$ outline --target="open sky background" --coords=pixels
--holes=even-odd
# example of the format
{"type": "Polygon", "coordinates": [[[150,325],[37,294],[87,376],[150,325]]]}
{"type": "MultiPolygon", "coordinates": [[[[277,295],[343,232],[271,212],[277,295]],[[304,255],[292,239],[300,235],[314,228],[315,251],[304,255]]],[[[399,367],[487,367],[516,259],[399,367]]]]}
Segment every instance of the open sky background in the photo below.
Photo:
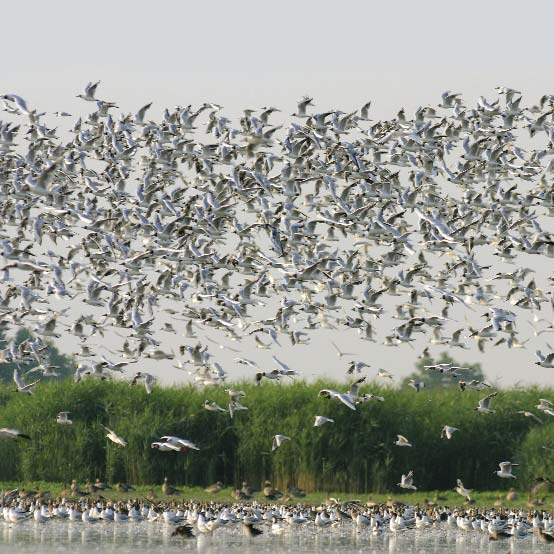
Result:
{"type": "MultiPolygon", "coordinates": [[[[98,97],[117,102],[122,111],[133,112],[149,101],[155,102],[150,116],[159,116],[163,108],[212,101],[223,105],[225,114],[239,117],[243,109],[274,105],[289,114],[295,110],[297,101],[307,93],[315,98],[316,110],[341,109],[348,113],[372,99],[371,115],[376,119],[393,117],[401,106],[410,114],[419,106],[438,102],[445,89],[461,93],[470,107],[480,95],[493,100],[495,86],[506,85],[523,92],[525,105],[534,104],[544,93],[554,93],[551,26],[554,19],[554,3],[545,1],[466,1],[458,3],[439,1],[404,2],[334,1],[329,0],[264,2],[250,0],[193,2],[110,1],[80,2],[60,0],[51,2],[34,1],[5,4],[3,11],[0,93],[18,93],[40,111],[66,110],[74,114],[85,113],[90,107],[75,97],[87,82],[102,79],[98,97]]],[[[520,381],[554,384],[554,371],[533,366],[535,347],[545,348],[544,335],[519,352],[497,347],[482,355],[475,349],[454,354],[463,361],[480,361],[489,377],[505,385],[520,381]]],[[[380,366],[400,376],[408,374],[424,344],[419,340],[414,351],[407,347],[391,349],[357,340],[355,332],[334,334],[335,342],[374,366],[367,373],[372,376],[380,366]]],[[[251,356],[262,362],[275,353],[290,365],[309,374],[343,377],[346,363],[335,357],[327,337],[283,352],[256,352],[251,356]]],[[[533,259],[533,265],[544,277],[552,274],[552,260],[533,259]]],[[[184,375],[166,364],[161,382],[180,381],[184,375]]],[[[237,354],[222,351],[219,360],[223,365],[237,354]]],[[[523,320],[519,328],[532,338],[532,330],[523,320]]],[[[241,375],[236,367],[230,377],[241,375]]],[[[547,309],[542,316],[552,319],[547,309]]]]}

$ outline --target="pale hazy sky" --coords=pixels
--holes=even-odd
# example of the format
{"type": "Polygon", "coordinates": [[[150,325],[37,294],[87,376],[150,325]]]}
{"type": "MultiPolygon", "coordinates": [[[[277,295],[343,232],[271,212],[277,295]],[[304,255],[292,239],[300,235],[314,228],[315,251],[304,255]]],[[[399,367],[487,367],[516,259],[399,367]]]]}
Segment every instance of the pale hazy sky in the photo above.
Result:
{"type": "Polygon", "coordinates": [[[154,3],[146,0],[77,2],[63,0],[13,3],[3,7],[2,87],[19,93],[47,109],[72,109],[79,101],[74,97],[88,81],[102,79],[101,97],[120,102],[122,109],[130,110],[153,99],[156,106],[195,104],[209,99],[222,104],[230,111],[273,104],[293,112],[296,102],[304,93],[313,95],[319,107],[353,109],[372,98],[376,117],[385,117],[404,105],[409,112],[419,105],[435,101],[445,89],[457,90],[469,100],[480,95],[492,96],[494,85],[508,85],[524,92],[531,101],[546,92],[554,92],[551,52],[551,23],[554,19],[554,3],[546,1],[466,1],[455,3],[440,1],[295,1],[263,2],[250,0],[197,2],[167,1],[154,3]]]}
{"type": "MultiPolygon", "coordinates": [[[[402,2],[341,1],[214,1],[206,2],[119,0],[86,2],[62,1],[12,2],[3,6],[1,93],[18,93],[40,111],[65,110],[78,115],[90,107],[75,97],[88,81],[103,80],[97,96],[117,102],[123,112],[132,111],[153,100],[152,117],[167,106],[199,104],[207,100],[224,105],[226,114],[239,115],[242,109],[274,105],[290,115],[302,95],[313,95],[318,112],[329,109],[353,110],[372,99],[371,115],[376,118],[391,117],[403,105],[409,115],[417,106],[440,101],[440,94],[447,89],[462,93],[469,105],[479,96],[494,97],[494,86],[507,85],[525,93],[524,104],[535,103],[542,94],[554,92],[551,27],[554,20],[554,2],[477,1],[451,2],[440,1],[402,2]]],[[[501,382],[530,381],[554,384],[554,371],[534,366],[533,348],[517,352],[496,348],[482,357],[475,349],[459,357],[466,361],[481,361],[490,378],[503,377],[501,382]]],[[[379,357],[374,367],[385,366],[401,376],[410,371],[423,343],[418,341],[417,350],[376,348],[348,333],[337,341],[358,353],[357,359],[379,357]]],[[[343,376],[345,364],[332,357],[333,350],[296,347],[292,353],[273,352],[295,368],[310,360],[327,375],[343,376]]],[[[255,352],[256,359],[270,359],[270,353],[255,352]]],[[[170,371],[164,380],[168,383],[178,374],[170,371]]]]}

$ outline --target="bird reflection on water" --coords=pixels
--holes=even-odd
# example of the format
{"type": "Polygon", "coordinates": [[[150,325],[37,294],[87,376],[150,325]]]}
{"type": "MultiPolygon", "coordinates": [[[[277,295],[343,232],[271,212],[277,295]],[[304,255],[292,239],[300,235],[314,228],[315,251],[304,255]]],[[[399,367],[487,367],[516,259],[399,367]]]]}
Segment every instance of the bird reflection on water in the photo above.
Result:
{"type": "Polygon", "coordinates": [[[39,547],[41,553],[65,552],[70,551],[76,554],[93,551],[108,551],[117,549],[120,554],[143,554],[162,547],[164,552],[196,551],[201,552],[227,552],[240,551],[246,554],[253,552],[318,552],[339,551],[343,553],[366,552],[402,553],[411,550],[420,553],[513,552],[532,552],[539,548],[544,549],[538,534],[532,533],[524,541],[513,538],[504,540],[499,544],[489,540],[488,534],[473,531],[463,532],[446,524],[436,529],[409,529],[400,533],[393,533],[388,530],[376,535],[369,529],[360,529],[350,524],[322,529],[316,528],[312,525],[292,528],[283,534],[274,535],[262,526],[264,532],[254,538],[245,536],[240,526],[222,529],[211,535],[198,533],[193,539],[172,536],[174,526],[149,522],[119,524],[115,523],[84,524],[76,522],[51,522],[46,525],[29,521],[17,524],[0,523],[0,553],[20,554],[36,551],[39,547]]]}

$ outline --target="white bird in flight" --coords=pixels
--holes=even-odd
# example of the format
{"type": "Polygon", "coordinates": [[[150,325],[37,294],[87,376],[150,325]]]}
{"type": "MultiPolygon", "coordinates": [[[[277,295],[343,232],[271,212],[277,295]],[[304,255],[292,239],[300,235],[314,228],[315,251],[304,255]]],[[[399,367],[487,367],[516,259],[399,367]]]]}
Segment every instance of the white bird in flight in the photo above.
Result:
{"type": "Polygon", "coordinates": [[[405,436],[398,434],[397,439],[394,443],[396,445],[402,447],[411,447],[413,446],[405,436]]]}
{"type": "Polygon", "coordinates": [[[103,425],[101,426],[108,432],[106,436],[107,438],[117,445],[121,447],[126,447],[128,443],[121,437],[117,435],[114,431],[103,425]]]}
{"type": "Polygon", "coordinates": [[[508,462],[503,462],[499,463],[500,470],[495,472],[497,475],[502,478],[510,478],[514,479],[517,477],[512,474],[512,470],[514,466],[515,467],[519,465],[514,463],[508,462]]]}
{"type": "Polygon", "coordinates": [[[41,380],[39,379],[26,385],[22,379],[19,373],[18,369],[14,369],[13,379],[17,387],[17,392],[27,394],[33,394],[32,388],[41,380]]]}
{"type": "Polygon", "coordinates": [[[272,451],[276,450],[282,445],[284,441],[291,440],[290,437],[284,435],[278,434],[273,437],[272,446],[272,451]]]}
{"type": "Polygon", "coordinates": [[[315,416],[315,419],[314,426],[317,427],[321,426],[327,423],[334,423],[334,419],[329,418],[322,416],[315,416]]]}
{"type": "Polygon", "coordinates": [[[445,438],[449,440],[451,439],[454,433],[454,432],[459,431],[459,429],[455,427],[447,425],[442,426],[441,434],[441,438],[445,438]]]}
{"type": "Polygon", "coordinates": [[[20,438],[29,440],[32,438],[28,435],[27,435],[16,429],[8,428],[0,428],[0,439],[15,439],[20,438]]]}
{"type": "Polygon", "coordinates": [[[179,446],[182,450],[186,450],[190,449],[195,450],[200,450],[200,448],[190,441],[190,440],[175,436],[164,436],[160,437],[168,443],[175,446],[179,446]]]}
{"type": "Polygon", "coordinates": [[[56,419],[56,422],[61,425],[72,425],[73,421],[68,418],[70,412],[59,412],[56,419]]]}
{"type": "Polygon", "coordinates": [[[416,490],[418,489],[413,484],[413,469],[406,474],[407,475],[402,475],[401,478],[401,482],[397,483],[398,486],[405,489],[416,490]]]}

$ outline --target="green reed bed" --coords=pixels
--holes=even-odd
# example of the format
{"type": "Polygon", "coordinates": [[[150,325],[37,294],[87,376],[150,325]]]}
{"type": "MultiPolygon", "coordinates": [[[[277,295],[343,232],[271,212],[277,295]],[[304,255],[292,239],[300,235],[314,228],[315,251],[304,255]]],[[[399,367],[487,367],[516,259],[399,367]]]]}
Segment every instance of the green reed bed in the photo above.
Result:
{"type": "Polygon", "coordinates": [[[553,389],[533,388],[502,390],[492,404],[497,413],[485,415],[472,410],[486,393],[448,389],[411,390],[380,387],[371,383],[361,390],[386,397],[384,402],[361,403],[354,412],[339,402],[317,396],[321,388],[347,389],[347,385],[328,382],[254,385],[240,382],[228,386],[246,391],[243,403],[249,410],[238,411],[232,420],[227,413],[210,412],[202,408],[205,398],[227,407],[228,396],[221,388],[197,389],[190,386],[155,388],[151,396],[142,388],[119,382],[86,381],[77,385],[67,380],[41,384],[33,396],[15,394],[10,386],[0,387],[0,427],[14,427],[31,436],[32,441],[1,441],[0,446],[0,482],[69,482],[74,478],[83,483],[98,478],[112,482],[124,481],[139,485],[161,483],[166,475],[174,485],[203,487],[218,480],[231,487],[246,481],[257,486],[268,478],[278,487],[298,486],[310,491],[344,491],[350,493],[385,493],[396,490],[401,474],[414,469],[416,486],[422,490],[449,490],[460,477],[468,488],[493,491],[514,485],[498,478],[495,473],[499,461],[520,462],[515,482],[520,490],[530,486],[536,477],[553,475],[554,419],[535,410],[539,398],[554,398],[553,389]],[[165,434],[177,435],[194,441],[202,450],[187,452],[161,452],[149,446],[165,434]],[[129,442],[127,448],[119,448],[107,440],[102,425],[108,426],[129,442]],[[278,433],[292,437],[275,452],[271,452],[272,436],[278,433]],[[461,429],[450,441],[439,437],[444,423],[461,429]],[[61,426],[55,422],[58,411],[71,411],[72,426],[61,426]],[[393,444],[398,432],[411,440],[414,448],[399,448],[393,444]],[[335,423],[313,428],[315,414],[333,418],[335,423]],[[530,410],[541,415],[544,425],[516,413],[520,410],[530,410]]]}

